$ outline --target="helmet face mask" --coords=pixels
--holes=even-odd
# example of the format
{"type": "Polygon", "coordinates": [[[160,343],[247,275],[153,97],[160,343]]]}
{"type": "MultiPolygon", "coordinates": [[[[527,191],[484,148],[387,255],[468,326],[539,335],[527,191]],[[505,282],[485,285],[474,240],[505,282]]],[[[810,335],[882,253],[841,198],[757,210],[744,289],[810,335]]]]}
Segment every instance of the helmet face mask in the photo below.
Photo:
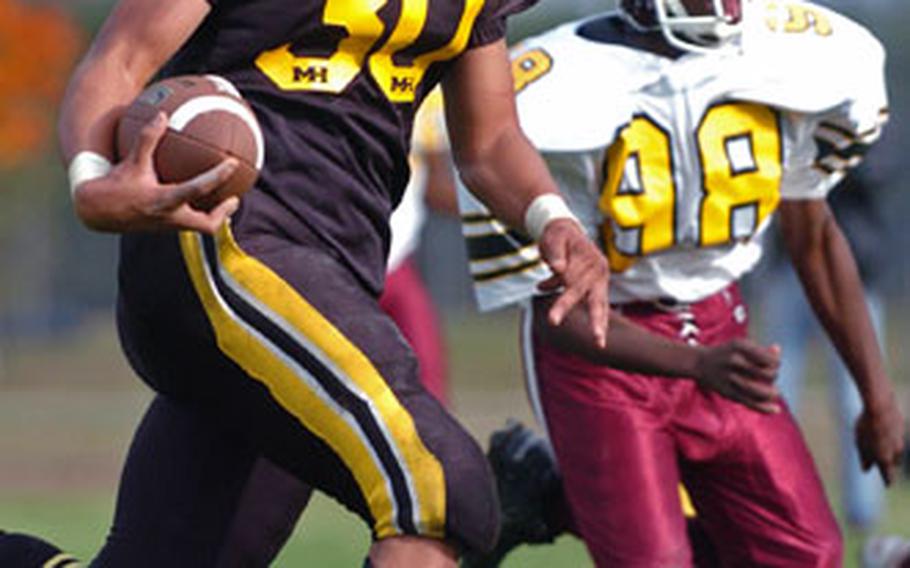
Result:
{"type": "Polygon", "coordinates": [[[638,30],[660,30],[669,44],[681,50],[700,52],[711,52],[735,45],[740,33],[742,18],[742,0],[619,0],[619,12],[638,30]]]}

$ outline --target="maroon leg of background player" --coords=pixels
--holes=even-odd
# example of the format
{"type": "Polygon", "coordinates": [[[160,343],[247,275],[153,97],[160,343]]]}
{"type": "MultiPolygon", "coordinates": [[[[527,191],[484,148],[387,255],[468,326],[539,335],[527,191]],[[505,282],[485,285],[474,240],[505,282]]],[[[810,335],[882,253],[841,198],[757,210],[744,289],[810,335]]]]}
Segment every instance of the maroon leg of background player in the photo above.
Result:
{"type": "MultiPolygon", "coordinates": [[[[838,566],[842,559],[841,538],[810,455],[789,411],[764,416],[720,397],[700,391],[694,382],[626,373],[600,367],[536,342],[535,367],[549,432],[558,460],[575,522],[598,566],[690,565],[693,561],[677,487],[683,480],[691,494],[700,518],[724,565],[838,566]]],[[[692,308],[702,343],[713,344],[744,335],[747,327],[736,289],[716,295],[692,308]]],[[[644,306],[623,313],[651,331],[674,338],[679,337],[682,321],[678,314],[644,306]]]]}

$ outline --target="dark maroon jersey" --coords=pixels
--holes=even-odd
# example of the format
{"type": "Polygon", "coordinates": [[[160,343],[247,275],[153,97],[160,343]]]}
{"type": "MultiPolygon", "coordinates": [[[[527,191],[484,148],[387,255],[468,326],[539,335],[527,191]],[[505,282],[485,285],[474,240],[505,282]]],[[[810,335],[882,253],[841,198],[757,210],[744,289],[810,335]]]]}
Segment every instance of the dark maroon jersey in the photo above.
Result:
{"type": "Polygon", "coordinates": [[[410,177],[407,159],[414,113],[426,94],[437,84],[451,62],[466,50],[503,38],[506,17],[533,5],[534,0],[248,0],[208,0],[214,7],[204,23],[168,66],[166,74],[215,73],[230,79],[254,108],[265,132],[266,162],[255,190],[246,195],[233,225],[239,239],[246,231],[277,230],[293,241],[298,230],[316,232],[375,292],[381,289],[389,238],[388,218],[410,177]]]}

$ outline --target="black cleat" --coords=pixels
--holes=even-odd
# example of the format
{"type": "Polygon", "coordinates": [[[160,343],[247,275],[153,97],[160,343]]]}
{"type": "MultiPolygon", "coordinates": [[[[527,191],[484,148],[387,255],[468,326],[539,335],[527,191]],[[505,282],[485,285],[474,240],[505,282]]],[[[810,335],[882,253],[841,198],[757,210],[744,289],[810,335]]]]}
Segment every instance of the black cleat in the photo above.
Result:
{"type": "Polygon", "coordinates": [[[77,560],[72,556],[63,552],[55,546],[39,538],[21,533],[7,533],[0,530],[0,567],[7,568],[75,568],[78,564],[77,560]]]}
{"type": "Polygon", "coordinates": [[[553,501],[562,498],[561,480],[552,451],[547,441],[520,423],[510,420],[504,428],[492,434],[487,455],[496,479],[501,511],[500,535],[496,547],[488,554],[468,550],[462,559],[461,568],[492,568],[498,566],[510,551],[523,544],[552,543],[563,531],[563,524],[551,514],[553,501]]]}

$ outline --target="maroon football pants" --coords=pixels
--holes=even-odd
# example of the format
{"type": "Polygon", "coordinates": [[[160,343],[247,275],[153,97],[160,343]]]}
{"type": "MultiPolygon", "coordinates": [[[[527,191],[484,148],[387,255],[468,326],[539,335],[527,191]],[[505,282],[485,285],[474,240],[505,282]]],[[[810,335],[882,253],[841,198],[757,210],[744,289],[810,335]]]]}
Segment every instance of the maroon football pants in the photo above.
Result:
{"type": "MultiPolygon", "coordinates": [[[[534,340],[531,382],[536,382],[548,431],[560,466],[575,524],[598,566],[688,566],[693,563],[677,486],[682,481],[689,491],[702,524],[715,545],[720,562],[728,566],[839,566],[842,561],[842,539],[810,454],[789,410],[768,416],[699,388],[694,381],[629,373],[594,364],[534,340]]],[[[655,304],[634,304],[620,309],[624,315],[648,330],[673,339],[689,338],[709,346],[747,335],[747,317],[737,289],[733,287],[686,308],[664,309],[655,304]]]]}

